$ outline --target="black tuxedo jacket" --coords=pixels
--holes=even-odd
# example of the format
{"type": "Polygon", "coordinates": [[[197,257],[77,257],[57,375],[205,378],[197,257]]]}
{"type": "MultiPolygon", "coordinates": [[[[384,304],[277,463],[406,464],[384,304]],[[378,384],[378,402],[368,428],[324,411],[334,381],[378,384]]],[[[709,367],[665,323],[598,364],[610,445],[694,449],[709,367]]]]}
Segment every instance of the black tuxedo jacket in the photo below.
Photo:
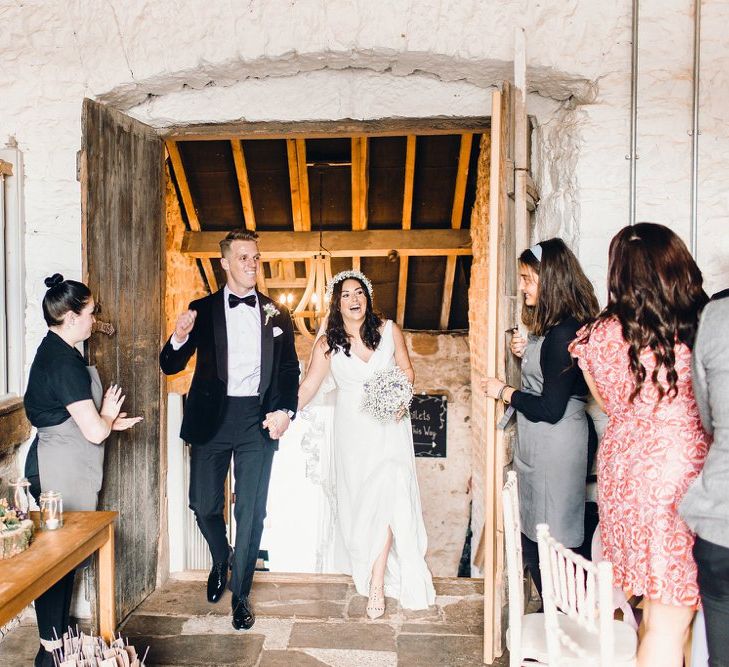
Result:
{"type": "MultiPolygon", "coordinates": [[[[187,442],[200,444],[210,440],[219,427],[226,403],[228,375],[228,347],[223,288],[213,294],[192,302],[188,307],[198,313],[187,342],[175,352],[169,338],[160,353],[160,367],[167,376],[183,371],[193,353],[197,352],[194,374],[185,405],[180,436],[187,442]]],[[[258,303],[261,313],[261,376],[259,390],[262,422],[266,413],[279,409],[297,411],[299,366],[294,343],[293,325],[287,309],[257,292],[258,303]],[[279,313],[269,318],[263,308],[267,304],[273,304],[279,313]],[[274,338],[274,327],[281,329],[282,333],[274,338]]],[[[239,308],[250,307],[242,303],[239,308]]]]}

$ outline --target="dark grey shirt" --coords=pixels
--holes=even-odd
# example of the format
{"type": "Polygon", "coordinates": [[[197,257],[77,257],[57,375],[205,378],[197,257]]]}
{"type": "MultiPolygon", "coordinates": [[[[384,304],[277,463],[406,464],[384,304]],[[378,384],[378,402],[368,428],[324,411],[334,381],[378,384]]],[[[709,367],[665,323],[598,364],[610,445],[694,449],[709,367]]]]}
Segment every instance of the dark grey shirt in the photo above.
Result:
{"type": "Polygon", "coordinates": [[[690,487],[679,507],[679,512],[692,530],[705,540],[729,548],[729,346],[726,341],[729,328],[729,298],[721,298],[708,303],[702,315],[693,352],[692,384],[704,427],[714,438],[702,471],[690,487]]]}

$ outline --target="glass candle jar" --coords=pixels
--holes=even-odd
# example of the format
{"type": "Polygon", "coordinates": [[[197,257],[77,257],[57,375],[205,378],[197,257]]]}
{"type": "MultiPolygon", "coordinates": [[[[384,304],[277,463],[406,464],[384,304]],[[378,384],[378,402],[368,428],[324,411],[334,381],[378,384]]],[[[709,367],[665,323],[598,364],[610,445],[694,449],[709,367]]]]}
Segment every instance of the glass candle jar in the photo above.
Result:
{"type": "Polygon", "coordinates": [[[19,519],[27,519],[30,511],[30,482],[25,478],[20,478],[10,483],[10,494],[9,501],[11,509],[14,509],[19,519]]]}
{"type": "Polygon", "coordinates": [[[44,530],[54,530],[63,526],[63,501],[60,493],[55,491],[48,491],[41,494],[39,503],[40,509],[40,528],[44,530]]]}

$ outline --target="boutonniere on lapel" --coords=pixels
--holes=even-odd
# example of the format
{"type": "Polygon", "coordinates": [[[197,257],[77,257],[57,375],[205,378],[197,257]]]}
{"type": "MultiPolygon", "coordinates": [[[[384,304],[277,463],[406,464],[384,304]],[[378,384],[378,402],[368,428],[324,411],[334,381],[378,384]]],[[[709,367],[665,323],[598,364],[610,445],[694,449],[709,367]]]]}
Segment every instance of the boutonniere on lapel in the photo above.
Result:
{"type": "Polygon", "coordinates": [[[270,302],[263,305],[263,310],[266,316],[264,322],[264,326],[267,326],[270,320],[274,317],[280,314],[280,312],[273,303],[270,302]]]}

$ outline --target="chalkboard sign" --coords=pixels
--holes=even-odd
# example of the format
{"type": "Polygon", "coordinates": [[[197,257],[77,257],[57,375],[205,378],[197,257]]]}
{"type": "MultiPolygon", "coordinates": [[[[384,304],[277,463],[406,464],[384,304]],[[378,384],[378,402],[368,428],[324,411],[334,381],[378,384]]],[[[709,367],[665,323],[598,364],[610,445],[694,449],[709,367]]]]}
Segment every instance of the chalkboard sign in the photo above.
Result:
{"type": "Polygon", "coordinates": [[[446,458],[446,436],[447,400],[445,395],[414,395],[410,408],[415,456],[442,458],[446,458]]]}

